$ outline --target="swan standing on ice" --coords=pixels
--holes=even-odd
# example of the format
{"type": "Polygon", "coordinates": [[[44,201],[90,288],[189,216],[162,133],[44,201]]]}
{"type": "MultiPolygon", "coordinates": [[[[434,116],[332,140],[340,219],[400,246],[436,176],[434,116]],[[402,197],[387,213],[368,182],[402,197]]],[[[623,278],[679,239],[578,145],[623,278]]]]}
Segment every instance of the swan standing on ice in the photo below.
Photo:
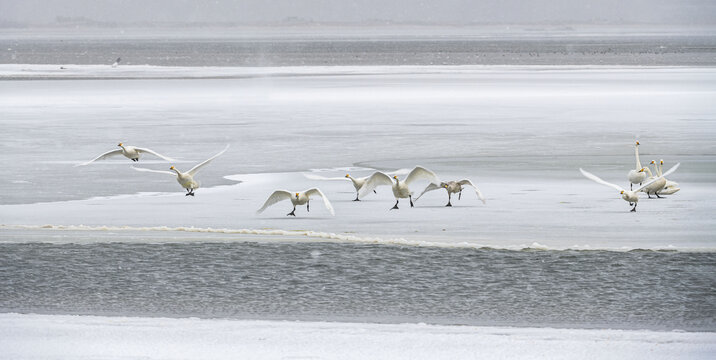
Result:
{"type": "Polygon", "coordinates": [[[638,149],[640,144],[639,141],[636,141],[635,148],[636,168],[629,171],[628,175],[628,179],[630,183],[630,190],[633,190],[633,184],[637,184],[641,185],[647,178],[647,174],[643,170],[643,168],[640,162],[639,153],[638,149]]]}
{"type": "Polygon", "coordinates": [[[84,166],[89,164],[95,161],[104,159],[110,157],[119,155],[123,155],[134,162],[139,162],[140,154],[145,153],[151,154],[158,157],[170,162],[176,161],[174,159],[167,157],[156,152],[150,149],[137,147],[126,145],[120,142],[117,146],[121,149],[112,150],[102,154],[91,160],[84,163],[78,164],[74,166],[84,166]]]}
{"type": "Polygon", "coordinates": [[[656,198],[661,198],[658,193],[660,191],[666,186],[666,179],[662,176],[661,171],[658,166],[655,160],[653,160],[649,163],[654,166],[654,172],[656,173],[656,177],[647,166],[646,170],[649,174],[649,180],[654,179],[657,181],[651,182],[650,186],[643,187],[642,191],[647,193],[649,199],[651,198],[650,194],[652,193],[658,197],[656,198]]]}
{"type": "Polygon", "coordinates": [[[228,144],[223,150],[210,158],[195,166],[186,172],[181,172],[173,166],[169,168],[174,172],[167,171],[163,171],[134,167],[132,168],[138,171],[160,173],[175,176],[178,183],[187,190],[186,196],[194,196],[194,190],[199,188],[200,184],[193,178],[199,170],[217,157],[223,154],[229,148],[228,144]]]}
{"type": "Polygon", "coordinates": [[[663,178],[663,176],[673,173],[681,165],[678,163],[675,165],[660,177],[648,180],[648,181],[635,190],[628,191],[615,184],[609,183],[594,175],[580,168],[580,172],[587,178],[596,182],[600,184],[608,186],[620,191],[621,196],[625,201],[629,202],[630,206],[633,204],[633,209],[632,207],[631,212],[635,212],[638,201],[639,201],[638,192],[658,180],[663,178]]]}
{"type": "Polygon", "coordinates": [[[399,198],[409,198],[410,206],[414,206],[412,199],[412,193],[409,188],[409,185],[413,182],[419,179],[426,179],[432,183],[438,183],[440,182],[435,173],[420,166],[416,166],[407,176],[404,181],[400,181],[397,175],[392,178],[384,173],[380,172],[376,172],[366,179],[366,182],[359,191],[359,197],[363,197],[367,194],[372,191],[378,186],[387,185],[391,185],[394,196],[396,199],[396,204],[391,209],[398,209],[399,198]]]}
{"type": "Polygon", "coordinates": [[[458,193],[458,200],[460,200],[462,191],[464,186],[472,186],[474,189],[478,197],[484,205],[486,201],[483,195],[477,187],[468,179],[462,179],[464,180],[455,181],[441,182],[438,184],[434,183],[430,183],[419,196],[415,199],[416,201],[427,192],[443,188],[445,188],[448,194],[448,203],[444,206],[448,207],[452,207],[451,200],[451,194],[458,193]]]}
{"type": "MultiPolygon", "coordinates": [[[[349,174],[346,174],[345,177],[324,177],[316,175],[310,174],[303,174],[306,178],[314,180],[349,180],[353,185],[356,191],[356,198],[352,201],[360,201],[358,196],[360,188],[363,187],[368,177],[364,177],[358,178],[353,177],[349,174]]],[[[375,194],[375,190],[374,191],[375,194]]]]}
{"type": "Polygon", "coordinates": [[[310,196],[316,195],[321,197],[325,206],[329,211],[331,215],[335,215],[334,209],[324,194],[317,188],[312,188],[301,192],[292,192],[285,190],[276,190],[270,195],[261,208],[257,210],[257,214],[261,213],[270,206],[278,202],[289,199],[293,205],[293,210],[286,216],[295,216],[296,205],[306,205],[309,212],[310,212],[310,196]]]}

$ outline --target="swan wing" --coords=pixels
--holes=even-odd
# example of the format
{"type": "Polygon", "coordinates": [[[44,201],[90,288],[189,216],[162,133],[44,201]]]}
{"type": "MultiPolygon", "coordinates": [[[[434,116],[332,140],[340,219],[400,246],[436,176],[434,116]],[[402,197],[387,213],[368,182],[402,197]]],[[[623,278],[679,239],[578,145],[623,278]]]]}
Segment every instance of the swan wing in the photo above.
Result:
{"type": "Polygon", "coordinates": [[[228,143],[225,148],[221,151],[215,155],[206,160],[190,169],[187,173],[192,176],[194,176],[202,167],[206,165],[214,159],[227,151],[229,147],[228,143]]]}
{"type": "Polygon", "coordinates": [[[665,172],[660,176],[654,178],[644,183],[638,188],[632,191],[637,192],[650,185],[654,182],[676,171],[680,165],[680,163],[678,163],[665,172]]]}
{"type": "Polygon", "coordinates": [[[393,180],[389,176],[384,173],[377,171],[371,175],[367,178],[365,184],[359,189],[358,197],[361,198],[373,191],[376,187],[386,185],[393,186],[393,180]]]}
{"type": "Polygon", "coordinates": [[[141,153],[146,153],[151,154],[155,156],[163,159],[167,161],[172,162],[176,161],[176,160],[165,156],[158,153],[150,149],[145,148],[135,147],[136,150],[141,153]]]}
{"type": "Polygon", "coordinates": [[[144,168],[136,167],[132,166],[132,169],[143,172],[148,172],[166,174],[176,176],[177,174],[173,172],[167,171],[156,170],[144,168]]]}
{"type": "Polygon", "coordinates": [[[84,166],[89,164],[95,161],[104,159],[110,157],[120,155],[122,154],[122,149],[115,149],[117,150],[112,150],[104,153],[89,161],[75,165],[76,166],[84,166]]]}
{"type": "Polygon", "coordinates": [[[478,197],[483,203],[483,204],[487,203],[485,198],[477,186],[476,186],[468,179],[464,179],[457,182],[463,186],[467,185],[473,187],[478,197]]]}
{"type": "Polygon", "coordinates": [[[327,198],[321,191],[320,189],[316,188],[312,188],[310,189],[305,191],[305,193],[309,198],[309,200],[311,195],[317,195],[321,197],[323,201],[325,206],[334,217],[335,213],[333,208],[331,204],[327,198]]]}
{"type": "Polygon", "coordinates": [[[316,180],[346,180],[350,181],[350,179],[345,177],[325,177],[317,175],[303,173],[303,176],[307,178],[307,179],[316,180]]]}
{"type": "Polygon", "coordinates": [[[286,190],[276,190],[270,195],[261,208],[257,210],[257,214],[262,213],[265,209],[274,204],[281,201],[291,199],[292,193],[286,190]]]}
{"type": "Polygon", "coordinates": [[[434,183],[430,183],[421,193],[420,195],[413,199],[413,201],[417,201],[421,196],[427,192],[435,190],[442,188],[443,187],[439,185],[434,183]]]}
{"type": "Polygon", "coordinates": [[[408,175],[405,180],[405,183],[409,185],[414,181],[421,179],[426,179],[432,183],[440,183],[440,181],[435,173],[425,168],[420,166],[416,166],[408,175]]]}
{"type": "Polygon", "coordinates": [[[626,191],[626,190],[619,186],[615,184],[607,182],[603,180],[595,175],[588,172],[580,168],[580,171],[585,177],[598,183],[604,185],[611,187],[617,190],[618,191],[626,191]]]}

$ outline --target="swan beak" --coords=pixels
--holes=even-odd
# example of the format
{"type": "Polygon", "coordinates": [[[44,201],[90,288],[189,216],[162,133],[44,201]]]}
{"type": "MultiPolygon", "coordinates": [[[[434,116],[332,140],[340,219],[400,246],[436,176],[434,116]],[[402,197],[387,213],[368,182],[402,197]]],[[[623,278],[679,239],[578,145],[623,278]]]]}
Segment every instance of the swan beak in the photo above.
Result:
{"type": "Polygon", "coordinates": [[[176,167],[172,166],[171,165],[170,170],[174,170],[175,168],[176,167]]]}
{"type": "Polygon", "coordinates": [[[397,180],[398,179],[397,175],[393,177],[393,178],[397,180]]]}
{"type": "Polygon", "coordinates": [[[639,141],[636,141],[636,144],[637,146],[640,145],[639,141]]]}
{"type": "Polygon", "coordinates": [[[345,175],[346,179],[347,178],[351,176],[348,174],[345,175]]]}
{"type": "Polygon", "coordinates": [[[298,198],[299,197],[299,193],[297,193],[294,195],[298,198]]]}
{"type": "Polygon", "coordinates": [[[624,194],[625,191],[622,190],[620,193],[620,194],[624,194]]]}
{"type": "Polygon", "coordinates": [[[664,164],[663,160],[661,160],[660,163],[662,166],[664,164]]]}
{"type": "Polygon", "coordinates": [[[118,145],[120,147],[124,144],[120,142],[118,145]]]}

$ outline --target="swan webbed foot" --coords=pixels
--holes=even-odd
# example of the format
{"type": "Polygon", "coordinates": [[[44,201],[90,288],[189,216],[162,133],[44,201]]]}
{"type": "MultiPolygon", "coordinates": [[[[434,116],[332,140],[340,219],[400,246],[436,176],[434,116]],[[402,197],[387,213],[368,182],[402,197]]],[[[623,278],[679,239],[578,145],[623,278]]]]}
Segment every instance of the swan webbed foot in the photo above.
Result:
{"type": "Polygon", "coordinates": [[[374,193],[377,194],[376,190],[373,190],[374,193]]]}
{"type": "Polygon", "coordinates": [[[658,196],[660,195],[656,192],[653,193],[655,194],[657,198],[662,198],[664,197],[658,196]]]}
{"type": "Polygon", "coordinates": [[[287,216],[295,216],[293,217],[297,216],[295,214],[295,207],[291,212],[286,215],[287,216]]]}
{"type": "Polygon", "coordinates": [[[448,204],[445,205],[445,207],[452,207],[452,205],[449,201],[448,204]]]}
{"type": "Polygon", "coordinates": [[[398,206],[399,201],[400,200],[396,201],[395,205],[389,210],[398,209],[399,209],[398,206]]]}
{"type": "Polygon", "coordinates": [[[134,162],[138,162],[140,160],[137,158],[132,158],[131,160],[134,162]]]}
{"type": "Polygon", "coordinates": [[[360,201],[360,198],[359,200],[358,194],[357,194],[355,199],[352,201],[360,201]]]}

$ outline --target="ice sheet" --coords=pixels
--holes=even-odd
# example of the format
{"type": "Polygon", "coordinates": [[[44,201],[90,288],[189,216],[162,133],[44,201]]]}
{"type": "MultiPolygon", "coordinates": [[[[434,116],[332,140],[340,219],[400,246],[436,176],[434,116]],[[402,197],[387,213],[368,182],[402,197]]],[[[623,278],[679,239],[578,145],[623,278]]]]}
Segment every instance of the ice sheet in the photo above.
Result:
{"type": "Polygon", "coordinates": [[[716,351],[716,338],[713,333],[662,332],[631,330],[579,330],[571,329],[447,326],[416,324],[389,324],[218,320],[79,316],[0,314],[0,347],[5,357],[16,359],[125,359],[132,358],[155,359],[232,359],[242,358],[261,359],[463,359],[481,358],[498,359],[572,359],[579,358],[602,359],[712,359],[716,351]]]}
{"type": "MultiPolygon", "coordinates": [[[[242,232],[274,231],[270,239],[294,238],[473,247],[631,250],[637,248],[711,251],[716,248],[714,212],[714,110],[716,71],[710,68],[523,67],[355,67],[186,69],[145,67],[128,68],[147,80],[88,80],[110,68],[78,66],[82,80],[0,81],[3,166],[7,175],[1,181],[5,190],[1,195],[2,241],[54,240],[71,241],[68,230],[55,231],[56,226],[86,225],[93,229],[128,227],[128,231],[163,228],[226,229],[227,240],[243,240],[242,232]],[[310,181],[300,173],[320,168],[322,176],[367,175],[370,171],[345,169],[354,166],[387,171],[421,164],[447,180],[470,178],[488,198],[484,206],[469,191],[451,208],[445,208],[446,194],[440,190],[424,196],[412,210],[403,199],[400,210],[388,211],[395,201],[386,187],[356,204],[350,183],[310,181]],[[125,160],[108,161],[81,168],[71,167],[115,146],[118,141],[146,146],[181,160],[176,165],[186,169],[231,143],[231,149],[199,174],[203,186],[194,198],[186,197],[172,177],[135,172],[125,160]],[[682,167],[669,179],[681,183],[682,191],[665,199],[641,200],[637,214],[628,214],[629,206],[613,191],[583,178],[576,169],[580,167],[626,187],[626,173],[634,166],[632,143],[639,136],[643,160],[664,158],[668,166],[681,161],[682,167]],[[272,191],[281,187],[295,192],[319,185],[333,203],[337,214],[333,218],[315,201],[309,214],[299,207],[296,219],[284,216],[291,210],[287,203],[277,204],[258,217],[254,212],[272,191]],[[213,72],[238,74],[257,73],[262,76],[214,78],[213,72]],[[178,79],[186,70],[199,74],[204,79],[178,79]],[[165,72],[176,79],[156,80],[153,74],[165,72]]],[[[169,164],[147,158],[137,165],[166,170],[169,164]]],[[[179,241],[187,231],[173,231],[179,241]]],[[[0,72],[7,71],[16,65],[1,65],[0,72]]]]}

